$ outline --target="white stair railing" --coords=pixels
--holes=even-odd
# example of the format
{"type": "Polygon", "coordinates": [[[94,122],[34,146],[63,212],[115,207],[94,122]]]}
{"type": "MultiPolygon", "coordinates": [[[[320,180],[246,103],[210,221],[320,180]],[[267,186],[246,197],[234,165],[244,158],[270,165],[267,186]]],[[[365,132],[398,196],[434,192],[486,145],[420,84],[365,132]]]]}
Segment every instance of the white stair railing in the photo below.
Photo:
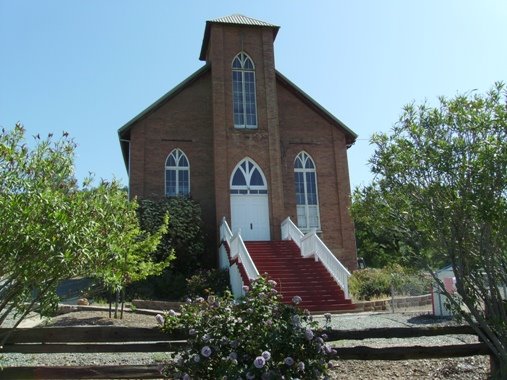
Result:
{"type": "Polygon", "coordinates": [[[333,254],[317,235],[315,229],[305,235],[298,228],[289,218],[288,218],[283,221],[281,226],[282,234],[282,239],[287,240],[292,240],[300,247],[302,257],[314,257],[316,261],[321,261],[324,266],[334,279],[340,286],[343,290],[346,298],[349,298],[348,285],[348,279],[351,274],[333,254]]]}
{"type": "Polygon", "coordinates": [[[237,258],[239,263],[243,264],[246,273],[249,280],[254,280],[259,277],[259,273],[247,249],[241,236],[241,232],[240,230],[235,234],[233,235],[224,217],[220,226],[220,234],[221,240],[226,241],[230,248],[230,255],[233,260],[237,258]]]}
{"type": "Polygon", "coordinates": [[[304,236],[304,235],[299,229],[292,221],[289,216],[282,222],[281,227],[281,234],[282,240],[292,240],[297,244],[300,249],[301,247],[301,240],[304,236]]]}

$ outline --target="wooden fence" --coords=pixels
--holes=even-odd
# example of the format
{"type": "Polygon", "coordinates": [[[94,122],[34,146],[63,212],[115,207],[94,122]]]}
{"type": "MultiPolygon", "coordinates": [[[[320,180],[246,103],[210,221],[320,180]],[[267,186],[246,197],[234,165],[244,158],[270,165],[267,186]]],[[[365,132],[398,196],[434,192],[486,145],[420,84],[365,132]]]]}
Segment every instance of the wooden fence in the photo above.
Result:
{"type": "MultiPolygon", "coordinates": [[[[4,346],[0,350],[0,354],[13,353],[71,353],[136,352],[167,352],[176,351],[185,345],[186,336],[182,333],[166,334],[157,329],[104,326],[58,327],[19,329],[0,329],[0,343],[7,336],[4,346]]],[[[51,367],[5,367],[0,372],[0,379],[153,379],[162,378],[159,364],[145,365],[90,366],[73,367],[69,366],[51,367]]],[[[420,346],[376,348],[362,346],[350,347],[335,347],[340,360],[354,359],[363,360],[395,360],[458,357],[478,355],[489,355],[489,350],[484,343],[440,346],[420,346]]],[[[362,330],[331,330],[326,332],[330,341],[347,340],[360,340],[372,338],[408,338],[454,334],[476,335],[471,327],[464,326],[448,327],[386,328],[362,330]]]]}

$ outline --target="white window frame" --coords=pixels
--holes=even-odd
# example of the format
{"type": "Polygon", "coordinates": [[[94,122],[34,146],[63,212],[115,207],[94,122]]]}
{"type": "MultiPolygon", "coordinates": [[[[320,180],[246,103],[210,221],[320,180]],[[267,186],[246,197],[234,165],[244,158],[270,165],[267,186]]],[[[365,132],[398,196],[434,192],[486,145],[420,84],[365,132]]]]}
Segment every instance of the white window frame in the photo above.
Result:
{"type": "Polygon", "coordinates": [[[267,182],[263,172],[257,163],[248,157],[246,157],[238,163],[232,172],[230,179],[230,190],[231,194],[267,194],[267,182]],[[238,169],[243,175],[245,179],[246,185],[233,185],[233,179],[238,169]],[[255,171],[256,168],[262,179],[263,184],[259,186],[260,185],[252,185],[251,182],[252,176],[255,171]],[[241,165],[246,162],[246,169],[241,165]]]}
{"type": "MultiPolygon", "coordinates": [[[[317,231],[321,231],[320,209],[319,204],[318,189],[317,170],[315,162],[307,152],[303,151],[296,156],[294,163],[294,173],[303,173],[304,199],[304,204],[298,204],[298,200],[296,195],[297,225],[303,231],[309,231],[314,227],[317,231]],[[308,192],[307,173],[314,173],[315,183],[315,190],[316,204],[310,205],[308,201],[308,192]],[[315,216],[317,220],[317,225],[310,225],[310,212],[313,208],[315,212],[315,216]],[[311,161],[313,168],[306,168],[307,161],[311,161]],[[297,168],[296,164],[299,159],[302,163],[301,168],[297,168]],[[300,222],[300,218],[305,218],[305,227],[300,222]]],[[[294,175],[294,185],[296,191],[296,179],[294,175]]]]}
{"type": "Polygon", "coordinates": [[[233,74],[232,78],[233,112],[233,117],[234,127],[237,129],[257,129],[258,127],[257,107],[256,98],[256,85],[255,64],[248,54],[241,52],[236,55],[232,62],[232,70],[233,74]],[[251,72],[253,76],[253,103],[255,120],[255,124],[248,124],[247,111],[247,101],[246,74],[251,72]],[[236,72],[240,73],[241,79],[241,92],[240,92],[242,99],[242,111],[243,123],[241,124],[236,123],[235,100],[235,82],[234,73],[236,72]],[[239,60],[241,67],[239,68],[234,66],[236,60],[239,60]],[[251,63],[252,68],[247,68],[246,65],[247,61],[251,63]]]}
{"type": "Polygon", "coordinates": [[[191,183],[190,178],[190,162],[188,158],[184,152],[181,149],[177,148],[171,151],[167,157],[165,161],[165,169],[164,186],[165,190],[164,193],[166,197],[170,197],[181,196],[186,197],[190,196],[191,183]],[[175,171],[176,177],[176,181],[175,194],[168,194],[167,183],[167,175],[169,171],[175,171]],[[180,193],[179,189],[180,185],[180,172],[184,172],[185,170],[188,174],[188,193],[180,193]],[[169,158],[173,155],[176,165],[172,166],[168,164],[169,158]],[[188,166],[181,166],[180,161],[183,156],[185,158],[188,166]]]}

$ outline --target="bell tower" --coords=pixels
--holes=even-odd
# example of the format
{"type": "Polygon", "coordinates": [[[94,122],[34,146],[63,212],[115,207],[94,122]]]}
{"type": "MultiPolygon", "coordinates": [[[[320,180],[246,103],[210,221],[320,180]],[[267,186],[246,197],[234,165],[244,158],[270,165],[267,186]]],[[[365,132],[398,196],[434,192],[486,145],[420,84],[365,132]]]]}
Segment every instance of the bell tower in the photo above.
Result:
{"type": "Polygon", "coordinates": [[[213,117],[213,143],[215,178],[216,212],[217,223],[224,215],[229,221],[231,217],[230,184],[232,171],[240,161],[248,157],[261,168],[266,177],[268,191],[271,238],[278,239],[280,235],[280,224],[284,217],[284,207],[278,107],[274,53],[274,41],[280,27],[241,15],[233,15],[213,20],[207,21],[200,56],[211,68],[211,85],[213,117]]]}

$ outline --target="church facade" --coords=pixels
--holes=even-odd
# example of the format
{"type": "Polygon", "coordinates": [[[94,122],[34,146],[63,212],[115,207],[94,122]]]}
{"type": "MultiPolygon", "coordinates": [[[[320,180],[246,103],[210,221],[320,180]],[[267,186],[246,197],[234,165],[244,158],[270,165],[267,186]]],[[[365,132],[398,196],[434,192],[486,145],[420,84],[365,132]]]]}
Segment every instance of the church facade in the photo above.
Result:
{"type": "Polygon", "coordinates": [[[280,27],[265,22],[238,15],[207,21],[200,56],[205,65],[117,131],[129,177],[130,197],[157,199],[172,196],[188,196],[200,203],[210,244],[219,245],[218,226],[224,216],[234,233],[240,229],[244,241],[280,240],[280,223],[288,217],[304,232],[315,230],[337,258],[351,271],[357,267],[354,227],[349,214],[350,190],[347,156],[347,149],[355,142],[356,134],[275,69],[274,42],[280,27]]]}

